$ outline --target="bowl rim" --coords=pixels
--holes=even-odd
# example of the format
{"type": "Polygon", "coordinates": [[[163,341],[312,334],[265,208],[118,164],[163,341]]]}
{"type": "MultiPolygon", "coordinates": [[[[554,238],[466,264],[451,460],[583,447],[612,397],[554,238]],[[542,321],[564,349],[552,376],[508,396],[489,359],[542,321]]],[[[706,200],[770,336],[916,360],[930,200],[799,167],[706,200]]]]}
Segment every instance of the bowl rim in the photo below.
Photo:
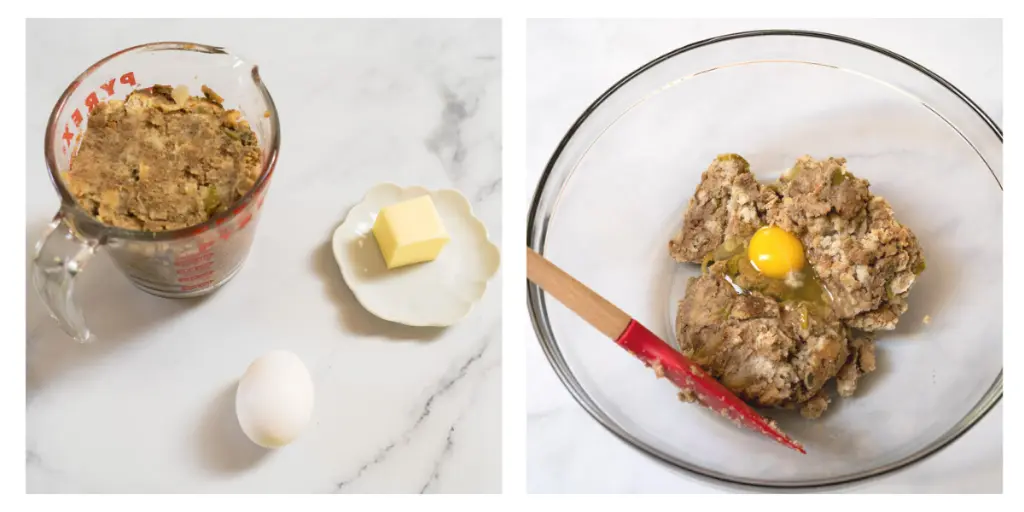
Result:
{"type": "MultiPolygon", "coordinates": [[[[537,340],[556,375],[578,404],[595,420],[618,439],[670,468],[680,469],[709,483],[738,488],[788,491],[835,489],[869,481],[913,465],[937,453],[961,437],[989,413],[1002,398],[1003,374],[1002,368],[990,387],[964,418],[935,440],[913,454],[880,467],[833,478],[813,480],[809,483],[785,482],[767,482],[749,478],[739,478],[703,468],[667,454],[640,440],[611,419],[590,397],[572,374],[554,338],[547,312],[544,294],[540,288],[527,281],[527,307],[537,340]]],[[[610,97],[629,82],[661,63],[690,51],[718,43],[756,37],[792,36],[822,39],[852,45],[893,59],[917,71],[941,85],[974,111],[1002,143],[1003,135],[1001,128],[976,102],[948,81],[922,65],[888,49],[853,38],[825,32],[787,29],[763,29],[730,33],[701,40],[672,50],[644,64],[617,81],[584,110],[562,138],[549,159],[535,189],[527,216],[527,246],[542,254],[547,235],[548,219],[537,219],[541,198],[551,176],[555,165],[567,145],[587,119],[610,97]]],[[[993,174],[998,186],[1003,189],[1001,181],[993,174]]]]}

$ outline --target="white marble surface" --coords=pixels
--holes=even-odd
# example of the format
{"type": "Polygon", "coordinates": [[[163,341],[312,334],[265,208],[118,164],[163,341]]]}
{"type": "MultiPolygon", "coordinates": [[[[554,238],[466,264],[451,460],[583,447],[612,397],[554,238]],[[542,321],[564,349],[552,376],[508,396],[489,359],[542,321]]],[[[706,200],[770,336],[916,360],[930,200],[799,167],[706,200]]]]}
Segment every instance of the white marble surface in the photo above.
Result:
{"type": "Polygon", "coordinates": [[[250,257],[235,281],[205,300],[190,302],[159,299],[135,290],[104,256],[93,261],[81,278],[80,297],[98,340],[77,346],[48,318],[34,292],[27,291],[27,491],[36,492],[500,492],[501,280],[495,276],[479,305],[460,324],[444,330],[407,328],[375,319],[353,300],[330,253],[330,234],[368,187],[380,181],[462,190],[497,242],[501,241],[500,104],[500,25],[498,21],[144,21],[31,21],[28,26],[27,226],[26,253],[58,206],[40,152],[45,122],[56,99],[74,76],[100,58],[127,46],[155,40],[184,40],[226,46],[257,63],[281,113],[283,146],[250,257]],[[268,454],[247,442],[233,415],[234,383],[252,359],[275,347],[294,351],[306,362],[316,381],[317,400],[311,426],[293,445],[268,454]],[[67,33],[83,34],[69,44],[67,33]]]}
{"type": "MultiPolygon", "coordinates": [[[[625,74],[666,51],[710,36],[758,28],[799,28],[833,32],[863,39],[899,52],[932,69],[967,93],[1000,124],[1002,120],[1001,24],[997,21],[815,21],[811,20],[731,21],[597,21],[532,21],[528,23],[527,76],[527,136],[528,190],[532,189],[559,140],[587,105],[625,74]]],[[[574,401],[553,372],[530,329],[527,335],[528,413],[528,491],[539,492],[735,492],[735,488],[712,484],[650,459],[607,432],[574,401]]],[[[1002,409],[1001,403],[978,425],[951,446],[920,463],[890,475],[845,489],[860,492],[1000,492],[1002,488],[1002,409]]]]}

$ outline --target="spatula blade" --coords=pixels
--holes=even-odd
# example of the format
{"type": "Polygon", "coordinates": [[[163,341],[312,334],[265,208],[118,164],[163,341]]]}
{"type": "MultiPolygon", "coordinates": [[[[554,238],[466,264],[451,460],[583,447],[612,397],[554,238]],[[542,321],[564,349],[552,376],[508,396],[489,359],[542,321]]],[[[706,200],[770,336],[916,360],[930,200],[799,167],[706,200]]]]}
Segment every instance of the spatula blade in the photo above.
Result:
{"type": "Polygon", "coordinates": [[[690,391],[701,404],[731,420],[736,424],[767,435],[784,445],[801,453],[806,453],[801,445],[784,434],[774,423],[764,418],[701,368],[661,339],[637,321],[632,320],[616,341],[622,347],[648,365],[654,367],[659,376],[664,376],[681,389],[690,391]]]}

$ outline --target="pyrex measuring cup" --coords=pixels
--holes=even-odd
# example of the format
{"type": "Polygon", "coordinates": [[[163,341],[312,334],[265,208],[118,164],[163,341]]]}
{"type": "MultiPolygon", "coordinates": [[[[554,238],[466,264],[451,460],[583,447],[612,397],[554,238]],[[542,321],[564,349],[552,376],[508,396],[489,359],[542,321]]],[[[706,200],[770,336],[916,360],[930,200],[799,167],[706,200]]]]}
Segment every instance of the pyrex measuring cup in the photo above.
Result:
{"type": "Polygon", "coordinates": [[[92,66],[72,82],[54,107],[46,129],[44,151],[51,180],[61,199],[61,207],[36,248],[33,270],[34,283],[52,315],[69,335],[81,342],[90,339],[90,332],[73,297],[74,280],[98,249],[104,247],[119,268],[138,288],[155,295],[172,298],[194,297],[210,293],[230,280],[239,270],[251,246],[258,216],[276,161],[279,145],[279,122],[272,98],[261,80],[256,66],[221,48],[191,43],[165,42],[137,46],[115,53],[92,66]],[[203,224],[171,231],[159,232],[136,231],[104,225],[76,204],[62,177],[76,152],[91,111],[100,101],[123,100],[134,90],[158,84],[185,85],[196,95],[205,84],[224,98],[224,107],[239,109],[260,140],[262,171],[254,186],[243,198],[203,224]]]}

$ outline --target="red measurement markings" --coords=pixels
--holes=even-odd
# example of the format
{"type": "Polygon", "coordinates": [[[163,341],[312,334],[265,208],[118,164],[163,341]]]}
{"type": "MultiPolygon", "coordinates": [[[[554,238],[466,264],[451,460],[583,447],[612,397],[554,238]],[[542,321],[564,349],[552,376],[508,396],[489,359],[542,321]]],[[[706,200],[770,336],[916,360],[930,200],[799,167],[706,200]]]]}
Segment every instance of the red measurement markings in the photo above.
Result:
{"type": "Polygon", "coordinates": [[[182,291],[189,291],[202,288],[212,283],[212,277],[215,272],[213,268],[214,262],[214,253],[210,250],[216,242],[212,240],[199,243],[197,252],[177,257],[174,261],[175,269],[182,291]]]}
{"type": "Polygon", "coordinates": [[[203,282],[194,284],[186,285],[181,285],[181,290],[184,292],[190,291],[203,288],[209,286],[214,282],[212,280],[208,280],[203,282]]]}
{"type": "Polygon", "coordinates": [[[240,221],[237,228],[239,231],[245,228],[250,221],[251,221],[253,216],[251,212],[245,215],[240,221]]]}
{"type": "MultiPolygon", "coordinates": [[[[206,253],[194,254],[177,258],[174,263],[176,267],[186,267],[192,266],[202,262],[212,260],[213,256],[213,252],[208,252],[206,253]]],[[[178,269],[180,272],[182,269],[178,269]]]]}
{"type": "Polygon", "coordinates": [[[214,271],[210,270],[199,274],[192,275],[185,277],[179,277],[179,281],[183,283],[191,282],[196,281],[207,278],[213,275],[214,271]]]}
{"type": "MultiPolygon", "coordinates": [[[[210,269],[214,263],[213,261],[206,261],[206,262],[191,267],[183,268],[178,268],[176,273],[180,276],[185,275],[189,275],[206,270],[210,269]]],[[[209,260],[212,258],[207,258],[209,260]]]]}

